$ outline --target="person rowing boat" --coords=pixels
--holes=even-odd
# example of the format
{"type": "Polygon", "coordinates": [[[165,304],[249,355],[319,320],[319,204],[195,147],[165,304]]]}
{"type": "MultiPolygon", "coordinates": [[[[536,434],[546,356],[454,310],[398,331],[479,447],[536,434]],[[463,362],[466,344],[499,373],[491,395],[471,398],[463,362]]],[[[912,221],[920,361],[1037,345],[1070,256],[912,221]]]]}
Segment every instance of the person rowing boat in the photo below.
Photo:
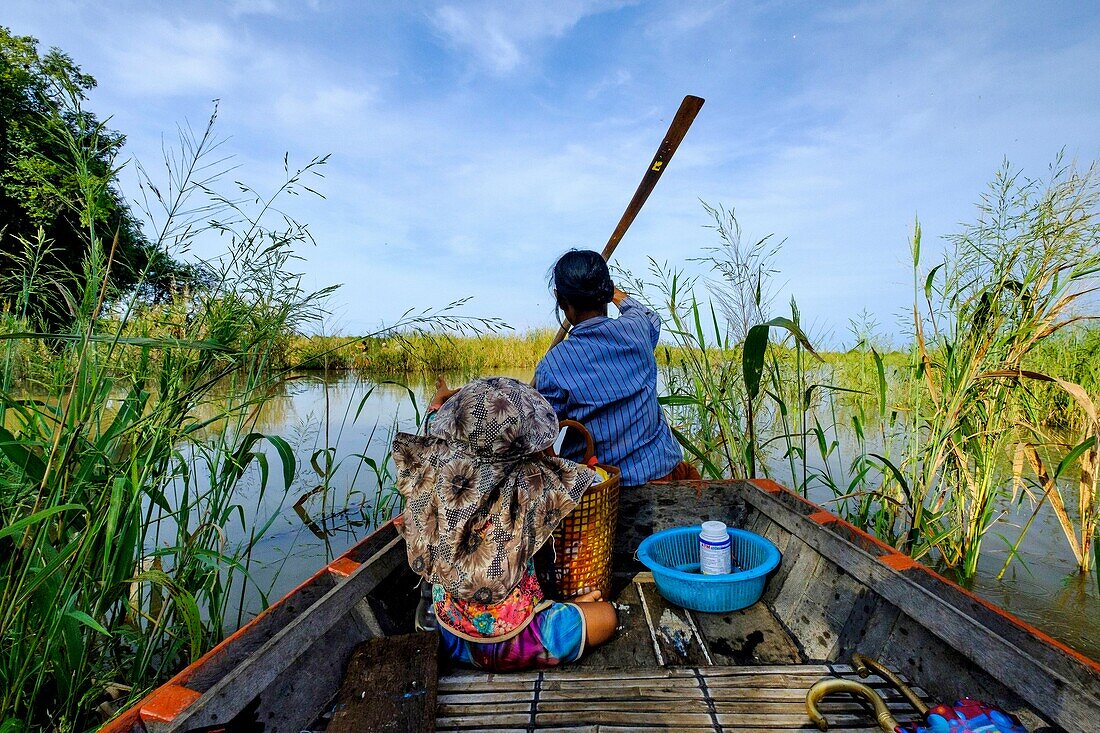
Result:
{"type": "MultiPolygon", "coordinates": [[[[687,480],[700,478],[698,472],[683,460],[683,454],[658,403],[656,350],[662,321],[654,311],[613,285],[607,264],[599,253],[588,250],[572,250],[561,256],[552,268],[551,283],[557,306],[572,326],[568,339],[553,346],[536,367],[534,386],[553,407],[559,418],[574,420],[586,426],[594,438],[599,460],[620,468],[623,486],[638,486],[654,480],[687,480]],[[608,303],[613,303],[619,311],[619,318],[608,318],[608,303]]],[[[579,461],[585,449],[577,436],[568,436],[561,450],[561,456],[579,461]]]]}

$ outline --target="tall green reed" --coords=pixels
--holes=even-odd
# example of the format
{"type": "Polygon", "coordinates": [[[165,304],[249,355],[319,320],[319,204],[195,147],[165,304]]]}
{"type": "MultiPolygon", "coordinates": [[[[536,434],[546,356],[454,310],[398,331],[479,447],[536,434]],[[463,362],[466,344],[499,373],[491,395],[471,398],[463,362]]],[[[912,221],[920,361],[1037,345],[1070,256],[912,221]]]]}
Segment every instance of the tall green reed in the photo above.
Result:
{"type": "Polygon", "coordinates": [[[912,248],[916,287],[914,369],[926,386],[924,400],[912,414],[912,430],[922,438],[903,467],[912,493],[911,533],[905,547],[912,550],[918,533],[931,538],[941,560],[967,578],[975,573],[984,538],[1003,511],[1003,502],[1009,499],[1007,459],[1017,447],[1051,443],[1037,423],[1027,383],[1031,378],[1054,382],[1073,396],[1085,397],[1083,388],[1053,375],[1029,374],[1022,365],[1040,343],[1087,316],[1088,295],[1095,289],[1100,268],[1100,217],[1095,168],[1079,171],[1057,161],[1045,181],[1025,179],[1005,164],[979,205],[979,219],[953,238],[944,260],[926,274],[920,272],[920,231],[915,231],[912,248]]]}
{"type": "MultiPolygon", "coordinates": [[[[673,414],[673,431],[681,444],[701,465],[705,474],[712,477],[755,477],[774,438],[764,426],[789,420],[783,401],[777,399],[778,411],[767,403],[777,395],[765,388],[765,365],[775,365],[785,349],[781,344],[769,351],[772,329],[783,329],[792,337],[800,356],[804,351],[817,356],[797,321],[797,308],[792,318],[767,318],[771,297],[772,261],[780,247],[767,237],[746,242],[733,211],[703,204],[722,243],[697,260],[707,267],[709,302],[701,302],[696,291],[702,284],[699,277],[686,277],[683,270],[651,261],[648,281],[622,273],[633,290],[643,297],[651,294],[654,307],[661,312],[674,347],[664,349],[663,360],[667,365],[667,394],[659,399],[673,414]]],[[[783,457],[792,458],[790,449],[783,457]]]]}
{"type": "MultiPolygon", "coordinates": [[[[247,593],[268,598],[253,574],[253,553],[276,519],[288,492],[302,477],[294,451],[285,438],[260,431],[261,416],[281,384],[297,378],[287,352],[293,339],[322,323],[329,289],[307,292],[293,268],[302,247],[314,243],[308,229],[279,210],[282,197],[312,191],[325,157],[294,170],[284,157],[284,180],[268,195],[235,180],[233,197],[219,193],[230,166],[213,134],[216,111],[200,134],[181,131],[178,150],[166,153],[167,180],[157,181],[138,165],[140,209],[156,250],[179,258],[201,243],[220,243],[221,252],[197,265],[204,276],[154,302],[143,297],[146,276],[158,263],[154,257],[131,293],[116,292],[109,286],[116,236],[102,229],[106,193],[122,166],[114,167],[108,180],[88,174],[89,159],[115,150],[96,127],[60,140],[67,157],[58,161],[78,183],[79,197],[66,202],[86,225],[87,252],[81,279],[40,267],[36,254],[49,248],[48,240],[29,243],[17,271],[23,295],[56,291],[73,327],[62,333],[37,332],[20,297],[8,307],[0,381],[0,563],[5,577],[0,597],[0,730],[40,728],[87,730],[202,653],[243,621],[247,593]],[[47,368],[29,381],[25,355],[45,343],[47,368]]],[[[423,333],[469,333],[503,326],[498,320],[465,316],[457,303],[405,313],[396,323],[366,338],[423,333]]],[[[352,481],[366,468],[374,473],[376,515],[394,511],[388,462],[362,452],[352,481]]],[[[308,463],[325,485],[336,472],[335,444],[326,428],[324,444],[308,463]]],[[[55,112],[79,117],[79,99],[72,98],[72,109],[55,112]]]]}
{"type": "Polygon", "coordinates": [[[79,198],[66,202],[86,226],[85,287],[35,269],[33,257],[24,263],[25,292],[53,290],[70,311],[72,327],[63,333],[18,332],[2,334],[6,347],[37,340],[50,343],[57,377],[18,391],[12,347],[5,349],[0,396],[0,562],[5,580],[0,595],[0,724],[6,731],[42,727],[79,731],[96,725],[109,710],[111,698],[132,699],[220,639],[239,587],[248,580],[249,553],[270,523],[247,528],[243,540],[232,539],[247,513],[238,488],[248,474],[257,480],[258,492],[285,490],[297,467],[284,440],[252,430],[264,400],[273,350],[286,333],[317,317],[324,293],[305,292],[291,266],[296,248],[309,240],[307,228],[282,217],[278,229],[266,226],[277,198],[302,189],[324,160],[291,171],[273,195],[262,197],[246,187],[242,198],[221,197],[213,188],[225,168],[217,153],[212,119],[201,135],[181,134],[182,157],[168,160],[169,182],[157,184],[143,177],[144,205],[161,251],[184,252],[203,237],[220,234],[226,253],[207,263],[214,275],[210,285],[189,294],[186,317],[173,324],[171,335],[143,333],[136,315],[144,306],[135,295],[113,292],[108,285],[115,241],[113,233],[101,230],[107,184],[88,173],[88,160],[103,149],[98,128],[61,141],[67,157],[58,161],[78,183],[79,198]],[[273,482],[261,441],[275,447],[284,481],[273,482]]]}
{"type": "Polygon", "coordinates": [[[916,557],[928,556],[965,579],[975,574],[985,539],[1013,503],[1027,498],[1011,490],[1013,474],[1030,465],[1037,490],[1029,494],[1036,507],[1050,501],[1081,569],[1089,569],[1097,529],[1095,387],[1090,365],[1070,367],[1089,387],[1066,378],[1067,369],[1047,351],[1073,327],[1095,315],[1096,276],[1100,271],[1100,229],[1095,168],[1079,171],[1058,161],[1046,182],[1025,179],[1005,165],[979,203],[977,221],[952,238],[940,264],[924,271],[919,223],[910,242],[914,274],[913,341],[907,360],[884,356],[863,337],[855,354],[820,360],[802,331],[797,307],[792,303],[790,318],[772,318],[766,306],[771,248],[740,247],[740,229],[730,213],[708,207],[723,244],[702,259],[718,277],[707,280],[711,306],[695,292],[700,282],[670,268],[654,268],[678,355],[664,400],[677,420],[678,437],[711,475],[753,476],[761,456],[778,446],[798,491],[826,488],[840,514],[916,557]],[[1069,424],[1080,427],[1080,439],[1067,445],[1051,436],[1050,427],[1069,424]],[[1079,473],[1075,512],[1066,509],[1064,476],[1079,473]],[[769,333],[780,326],[788,335],[773,344],[769,333]],[[1025,368],[1036,363],[1049,364],[1051,373],[1025,368]]]}

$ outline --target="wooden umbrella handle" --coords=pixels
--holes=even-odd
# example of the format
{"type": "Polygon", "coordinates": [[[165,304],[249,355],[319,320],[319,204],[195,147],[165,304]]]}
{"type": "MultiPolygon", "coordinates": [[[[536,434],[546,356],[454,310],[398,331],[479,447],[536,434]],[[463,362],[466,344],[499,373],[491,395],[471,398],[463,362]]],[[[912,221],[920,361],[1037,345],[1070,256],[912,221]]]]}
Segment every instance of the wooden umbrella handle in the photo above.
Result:
{"type": "MultiPolygon", "coordinates": [[[[683,100],[663,140],[638,187],[601,254],[604,260],[608,261],[651,193],[704,103],[704,99],[688,94],[683,100]]],[[[563,324],[559,329],[550,347],[552,348],[563,340],[568,332],[563,324]]]]}

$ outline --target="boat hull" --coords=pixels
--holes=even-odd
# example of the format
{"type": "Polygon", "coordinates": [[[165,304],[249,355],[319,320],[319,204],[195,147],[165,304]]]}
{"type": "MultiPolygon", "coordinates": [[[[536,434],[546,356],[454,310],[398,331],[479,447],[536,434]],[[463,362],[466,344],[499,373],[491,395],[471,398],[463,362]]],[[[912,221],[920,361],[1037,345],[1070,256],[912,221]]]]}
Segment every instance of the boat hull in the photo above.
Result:
{"type": "MultiPolygon", "coordinates": [[[[617,639],[559,674],[592,674],[596,669],[667,669],[792,664],[844,665],[854,651],[878,658],[921,687],[933,702],[950,702],[969,694],[1019,715],[1032,730],[1045,725],[1072,731],[1089,729],[1100,716],[1100,665],[772,481],[758,480],[687,484],[649,485],[623,492],[615,551],[615,593],[622,600],[628,621],[617,639]],[[664,605],[632,555],[641,539],[657,530],[714,519],[761,534],[777,545],[784,556],[757,606],[727,615],[691,613],[664,605]],[[668,642],[664,621],[677,623],[675,645],[668,642]]],[[[323,569],[224,642],[104,728],[108,731],[211,729],[246,720],[262,724],[265,731],[301,731],[315,724],[332,702],[352,648],[370,637],[411,632],[418,580],[406,567],[404,546],[390,522],[323,569]]]]}

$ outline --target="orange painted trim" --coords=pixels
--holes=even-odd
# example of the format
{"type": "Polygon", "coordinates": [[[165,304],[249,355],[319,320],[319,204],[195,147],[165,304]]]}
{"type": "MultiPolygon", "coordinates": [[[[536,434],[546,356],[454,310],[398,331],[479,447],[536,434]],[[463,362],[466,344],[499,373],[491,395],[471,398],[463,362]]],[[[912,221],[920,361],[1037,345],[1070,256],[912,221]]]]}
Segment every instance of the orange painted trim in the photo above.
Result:
{"type": "MultiPolygon", "coordinates": [[[[817,513],[809,517],[823,527],[829,524],[843,526],[889,551],[886,555],[878,559],[887,566],[899,571],[923,572],[944,583],[1028,634],[1043,644],[1056,648],[1090,669],[1094,672],[1100,674],[1100,662],[1092,659],[1066,645],[995,604],[979,596],[917,561],[891,547],[877,538],[834,515],[834,521],[826,523],[814,519],[817,513]]],[[[789,489],[769,479],[755,479],[748,482],[757,488],[770,494],[785,493],[813,506],[817,506],[789,489]]],[[[828,513],[825,509],[820,512],[828,513]]]]}
{"type": "Polygon", "coordinates": [[[769,479],[750,479],[749,483],[766,492],[774,494],[789,492],[786,488],[774,481],[769,479]]]}
{"type": "Polygon", "coordinates": [[[922,567],[920,563],[909,556],[899,552],[895,552],[878,558],[881,563],[896,571],[902,571],[914,568],[922,567]]]}
{"type": "Polygon", "coordinates": [[[758,488],[773,495],[784,494],[795,499],[804,504],[816,510],[826,511],[821,506],[811,501],[805,497],[778,483],[770,479],[752,479],[748,481],[758,488]]]}
{"type": "Polygon", "coordinates": [[[118,733],[134,731],[146,731],[145,727],[140,718],[138,706],[146,701],[152,694],[152,693],[105,724],[96,733],[118,733]]]}
{"type": "Polygon", "coordinates": [[[860,536],[863,540],[867,541],[884,550],[886,554],[891,554],[898,553],[897,549],[877,537],[862,529],[842,519],[837,519],[849,529],[860,536]]]}
{"type": "Polygon", "coordinates": [[[188,681],[206,664],[224,654],[232,642],[250,631],[252,626],[281,605],[286,599],[316,582],[323,576],[329,575],[332,566],[342,562],[358,565],[350,556],[377,534],[387,529],[395,522],[391,519],[330,563],[320,569],[239,629],[227,637],[200,658],[182,670],[162,685],[152,691],[129,708],[100,728],[96,733],[131,733],[135,731],[144,731],[141,714],[147,704],[153,701],[161,690],[170,686],[185,688],[188,681]]]}
{"type": "Polygon", "coordinates": [[[820,510],[808,515],[808,518],[818,524],[824,525],[836,522],[843,522],[840,518],[826,510],[820,510]]]}
{"type": "Polygon", "coordinates": [[[339,577],[348,577],[362,564],[349,558],[341,556],[327,566],[328,572],[339,577]]]}
{"type": "Polygon", "coordinates": [[[809,518],[820,524],[838,523],[864,540],[869,542],[880,548],[886,553],[890,554],[898,552],[895,548],[875,536],[852,524],[787,488],[770,479],[755,479],[748,482],[766,492],[772,494],[784,493],[812,506],[817,507],[818,511],[810,515],[809,518]],[[827,521],[822,521],[816,517],[827,514],[831,519],[827,521]]]}
{"type": "Polygon", "coordinates": [[[202,695],[198,691],[178,685],[166,684],[154,691],[140,707],[139,714],[142,723],[158,722],[163,723],[171,722],[186,708],[202,695]]]}

